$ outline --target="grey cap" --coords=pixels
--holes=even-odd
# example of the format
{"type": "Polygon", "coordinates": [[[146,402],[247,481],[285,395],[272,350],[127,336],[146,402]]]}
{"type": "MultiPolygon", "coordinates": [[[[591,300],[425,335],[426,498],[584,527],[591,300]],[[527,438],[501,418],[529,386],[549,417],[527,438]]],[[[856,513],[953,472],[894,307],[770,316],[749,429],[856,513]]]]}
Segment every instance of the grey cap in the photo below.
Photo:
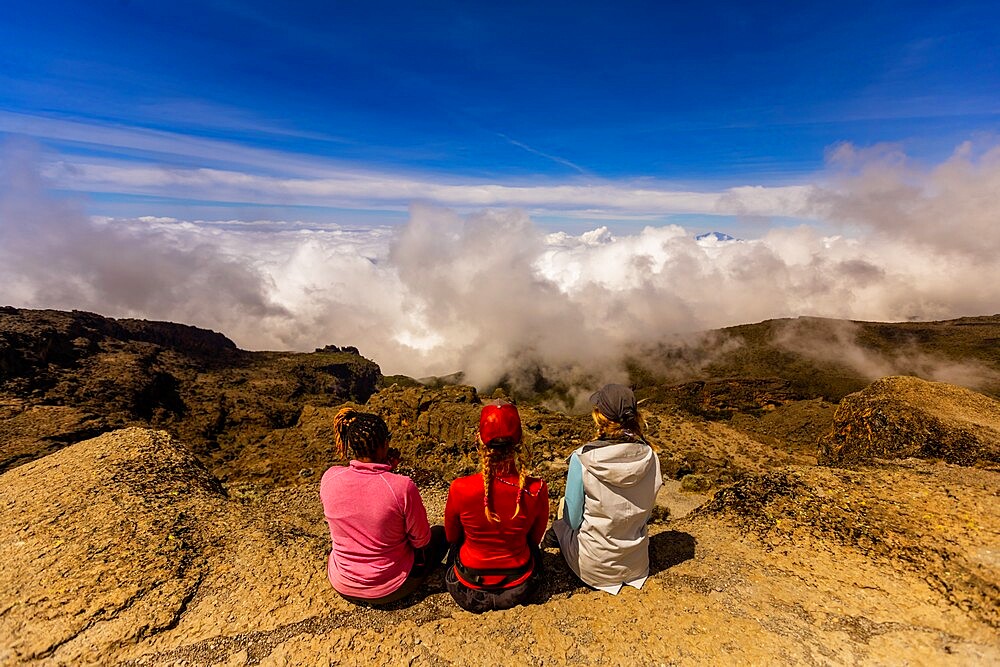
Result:
{"type": "Polygon", "coordinates": [[[602,415],[619,424],[634,420],[638,415],[636,399],[632,390],[624,385],[616,384],[607,384],[590,397],[590,401],[602,415]]]}

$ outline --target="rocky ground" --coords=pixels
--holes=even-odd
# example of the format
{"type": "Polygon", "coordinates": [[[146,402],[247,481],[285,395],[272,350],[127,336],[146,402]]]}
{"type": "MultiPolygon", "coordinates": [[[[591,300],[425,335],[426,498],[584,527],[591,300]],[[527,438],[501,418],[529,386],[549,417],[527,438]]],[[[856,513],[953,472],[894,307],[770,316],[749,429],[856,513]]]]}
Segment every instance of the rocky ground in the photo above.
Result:
{"type": "MultiPolygon", "coordinates": [[[[554,550],[546,553],[547,582],[532,606],[475,616],[456,607],[437,576],[417,597],[386,610],[363,609],[342,601],[329,587],[323,569],[328,541],[314,483],[274,489],[249,498],[228,494],[186,448],[162,432],[132,428],[78,444],[0,475],[2,576],[0,580],[0,663],[35,661],[56,664],[365,664],[729,664],[792,663],[815,664],[991,664],[999,660],[1000,517],[996,509],[1000,472],[913,460],[850,469],[793,466],[735,484],[686,518],[658,522],[651,529],[653,576],[641,591],[627,589],[617,597],[586,589],[571,577],[554,550]]],[[[432,517],[440,520],[443,492],[425,493],[432,517]]]]}
{"type": "MultiPolygon", "coordinates": [[[[318,478],[334,459],[329,421],[340,405],[351,402],[384,415],[405,458],[401,470],[417,480],[433,520],[440,521],[449,480],[476,469],[474,428],[483,398],[473,387],[382,378],[377,366],[349,348],[326,348],[310,354],[242,352],[221,335],[175,324],[114,320],[84,313],[0,310],[0,664],[543,664],[1000,664],[1000,401],[961,387],[909,377],[886,378],[836,400],[810,391],[801,376],[682,379],[672,384],[648,378],[636,388],[666,480],[650,530],[653,574],[643,589],[612,596],[587,589],[570,575],[555,549],[545,553],[546,582],[531,606],[474,616],[455,606],[438,575],[416,597],[381,611],[348,605],[331,590],[324,569],[329,540],[318,499],[318,478]]],[[[520,400],[535,472],[548,480],[554,501],[562,491],[568,452],[591,437],[590,418],[548,409],[544,400],[520,400]]],[[[996,317],[925,326],[936,346],[943,330],[988,360],[974,333],[995,334],[996,317]]],[[[924,330],[866,327],[862,334],[904,343],[924,330]]],[[[758,362],[746,356],[764,325],[747,325],[737,361],[747,369],[758,362]]]]}

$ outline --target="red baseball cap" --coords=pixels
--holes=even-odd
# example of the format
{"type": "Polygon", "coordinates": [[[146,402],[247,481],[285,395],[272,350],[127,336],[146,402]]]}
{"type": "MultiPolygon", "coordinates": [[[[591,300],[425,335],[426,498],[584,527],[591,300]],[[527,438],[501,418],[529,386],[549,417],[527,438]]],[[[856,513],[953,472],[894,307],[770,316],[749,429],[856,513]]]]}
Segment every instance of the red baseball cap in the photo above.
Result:
{"type": "Polygon", "coordinates": [[[488,446],[494,440],[500,438],[508,439],[514,443],[520,443],[522,439],[522,429],[519,414],[515,406],[510,403],[502,403],[498,405],[487,405],[482,408],[479,425],[479,435],[483,443],[488,446]]]}

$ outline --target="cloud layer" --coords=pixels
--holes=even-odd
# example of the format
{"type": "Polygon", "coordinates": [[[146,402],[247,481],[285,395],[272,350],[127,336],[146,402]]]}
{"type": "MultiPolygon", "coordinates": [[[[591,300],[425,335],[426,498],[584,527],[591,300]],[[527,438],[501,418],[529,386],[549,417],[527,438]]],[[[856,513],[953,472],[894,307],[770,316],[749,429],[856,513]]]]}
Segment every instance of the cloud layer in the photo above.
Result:
{"type": "MultiPolygon", "coordinates": [[[[864,151],[845,145],[832,151],[830,172],[821,184],[766,191],[739,189],[728,206],[754,213],[793,206],[822,222],[822,227],[774,228],[757,238],[738,242],[695,241],[693,232],[678,226],[648,227],[635,234],[619,235],[604,227],[581,235],[544,233],[520,207],[461,214],[440,206],[412,204],[408,222],[400,228],[312,229],[296,225],[222,225],[165,219],[93,220],[76,203],[49,193],[35,158],[23,151],[4,155],[0,177],[0,301],[19,306],[87,309],[110,315],[175,320],[221,330],[247,349],[309,349],[327,344],[355,345],[389,372],[419,376],[463,370],[474,384],[488,385],[502,376],[538,369],[564,377],[621,377],[621,355],[674,334],[780,317],[809,315],[870,320],[934,319],[1000,312],[1000,147],[978,154],[965,145],[943,164],[921,169],[890,149],[864,151]],[[793,200],[760,204],[778,192],[793,200]]],[[[624,189],[604,194],[557,187],[545,191],[547,201],[564,196],[567,207],[606,206],[641,209],[624,189]]],[[[314,188],[334,187],[359,198],[378,184],[303,182],[314,188]]],[[[488,188],[475,197],[463,190],[462,204],[493,204],[488,188]]],[[[221,176],[212,184],[251,191],[262,182],[230,182],[221,176]]],[[[114,178],[157,179],[165,170],[138,170],[114,178]]],[[[417,182],[399,197],[431,199],[417,182]]],[[[310,191],[288,187],[289,198],[310,198],[310,191]]],[[[101,171],[76,176],[99,180],[101,171]]]]}

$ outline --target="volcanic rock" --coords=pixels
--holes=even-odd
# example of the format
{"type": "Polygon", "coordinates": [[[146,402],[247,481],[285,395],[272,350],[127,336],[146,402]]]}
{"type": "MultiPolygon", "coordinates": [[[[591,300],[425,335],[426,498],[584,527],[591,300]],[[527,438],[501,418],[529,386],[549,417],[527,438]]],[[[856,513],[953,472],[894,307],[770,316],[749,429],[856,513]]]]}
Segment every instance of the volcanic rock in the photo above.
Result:
{"type": "Polygon", "coordinates": [[[641,392],[640,397],[651,397],[660,402],[671,403],[694,415],[712,419],[728,418],[739,413],[761,414],[775,408],[807,397],[793,388],[790,381],[777,378],[751,379],[741,378],[728,378],[717,380],[699,380],[641,392]]]}
{"type": "Polygon", "coordinates": [[[912,460],[854,469],[823,468],[790,468],[750,477],[716,493],[712,501],[698,512],[702,515],[725,515],[739,526],[744,535],[752,534],[772,548],[794,546],[798,550],[811,541],[848,548],[851,557],[844,562],[860,559],[900,566],[921,577],[951,604],[1000,630],[1000,556],[997,539],[1000,534],[1000,515],[996,510],[1000,476],[997,472],[912,460]]]}
{"type": "MultiPolygon", "coordinates": [[[[348,603],[332,592],[324,570],[329,538],[317,497],[317,481],[248,498],[222,494],[217,483],[184,447],[161,432],[130,428],[80,443],[0,475],[0,638],[0,663],[171,665],[186,664],[519,664],[686,663],[917,664],[991,664],[1000,659],[996,636],[998,563],[995,538],[1000,528],[994,507],[1000,473],[917,460],[857,470],[800,466],[745,479],[705,508],[669,525],[650,525],[651,576],[640,592],[626,587],[618,597],[585,588],[570,572],[555,549],[542,553],[546,576],[531,605],[476,616],[460,610],[451,599],[437,573],[414,598],[385,609],[369,609],[348,603]]],[[[444,492],[421,489],[432,521],[440,520],[444,492]]]]}
{"type": "MultiPolygon", "coordinates": [[[[433,388],[421,385],[414,387],[395,384],[372,395],[366,403],[349,402],[333,407],[308,405],[303,408],[296,423],[288,428],[275,429],[228,461],[220,462],[214,469],[225,482],[251,481],[272,486],[302,483],[302,469],[318,471],[341,461],[334,449],[333,418],[340,409],[347,406],[381,415],[385,419],[392,435],[392,444],[403,454],[400,471],[413,477],[423,486],[443,488],[458,476],[469,474],[478,469],[476,432],[482,403],[475,388],[467,385],[452,385],[433,388]]],[[[519,409],[524,427],[524,441],[539,472],[561,489],[566,467],[559,465],[573,449],[591,438],[594,429],[588,415],[571,417],[530,405],[520,405],[519,409]]]]}
{"type": "Polygon", "coordinates": [[[1000,401],[958,386],[901,376],[883,378],[861,391],[845,397],[835,413],[833,431],[821,441],[821,463],[839,464],[870,460],[874,458],[891,459],[911,457],[936,458],[962,465],[1000,466],[1000,401]]]}
{"type": "MultiPolygon", "coordinates": [[[[0,310],[0,405],[18,406],[18,423],[0,427],[17,435],[11,440],[0,439],[0,470],[34,459],[69,443],[99,432],[132,425],[161,427],[182,438],[208,464],[228,460],[275,429],[294,425],[305,405],[330,406],[351,400],[364,402],[377,388],[382,376],[377,365],[357,354],[357,349],[329,346],[311,354],[242,351],[222,334],[185,325],[129,319],[117,320],[86,312],[36,311],[8,307],[0,310]],[[58,417],[59,426],[50,427],[43,418],[28,424],[42,407],[58,417]],[[68,422],[70,413],[77,415],[75,425],[68,422]]],[[[0,420],[14,417],[0,411],[0,420]]]]}
{"type": "Polygon", "coordinates": [[[3,610],[0,614],[0,662],[46,659],[60,661],[68,657],[96,663],[120,645],[172,627],[194,594],[204,571],[204,562],[192,545],[196,508],[222,500],[222,489],[194,457],[162,432],[132,429],[102,435],[0,475],[0,515],[0,598],[3,610]]]}
{"type": "Polygon", "coordinates": [[[69,444],[95,436],[107,430],[106,422],[101,418],[74,407],[64,406],[32,406],[19,399],[9,399],[0,405],[0,472],[51,453],[69,444]]]}
{"type": "MultiPolygon", "coordinates": [[[[318,496],[319,478],[329,465],[342,465],[333,452],[332,417],[345,403],[385,416],[404,461],[398,470],[416,480],[432,522],[441,522],[449,480],[477,469],[475,431],[482,400],[476,389],[448,382],[429,387],[398,376],[380,391],[379,368],[349,347],[327,346],[312,354],[242,352],[220,334],[167,323],[107,319],[93,314],[0,309],[0,663],[167,665],[194,664],[768,664],[1000,664],[1000,537],[995,400],[953,386],[891,377],[844,401],[823,454],[849,466],[817,467],[816,435],[833,423],[833,406],[809,388],[852,386],[800,356],[754,356],[750,338],[694,385],[637,385],[648,436],[667,479],[650,526],[651,576],[642,589],[611,596],[582,586],[553,548],[543,553],[544,581],[528,606],[475,616],[456,607],[437,572],[413,598],[380,610],[350,605],[332,590],[325,574],[329,538],[318,496]],[[934,446],[911,450],[917,433],[934,446]],[[125,427],[134,424],[155,425],[169,431],[125,427]]],[[[530,397],[519,405],[534,472],[548,480],[553,509],[563,491],[568,453],[594,436],[590,415],[562,415],[530,397]]],[[[859,327],[879,345],[964,343],[956,349],[987,361],[996,356],[997,317],[939,323],[859,327]]],[[[825,330],[829,323],[807,321],[794,331],[825,330]]],[[[747,337],[770,330],[766,323],[745,327],[747,337]]]]}

